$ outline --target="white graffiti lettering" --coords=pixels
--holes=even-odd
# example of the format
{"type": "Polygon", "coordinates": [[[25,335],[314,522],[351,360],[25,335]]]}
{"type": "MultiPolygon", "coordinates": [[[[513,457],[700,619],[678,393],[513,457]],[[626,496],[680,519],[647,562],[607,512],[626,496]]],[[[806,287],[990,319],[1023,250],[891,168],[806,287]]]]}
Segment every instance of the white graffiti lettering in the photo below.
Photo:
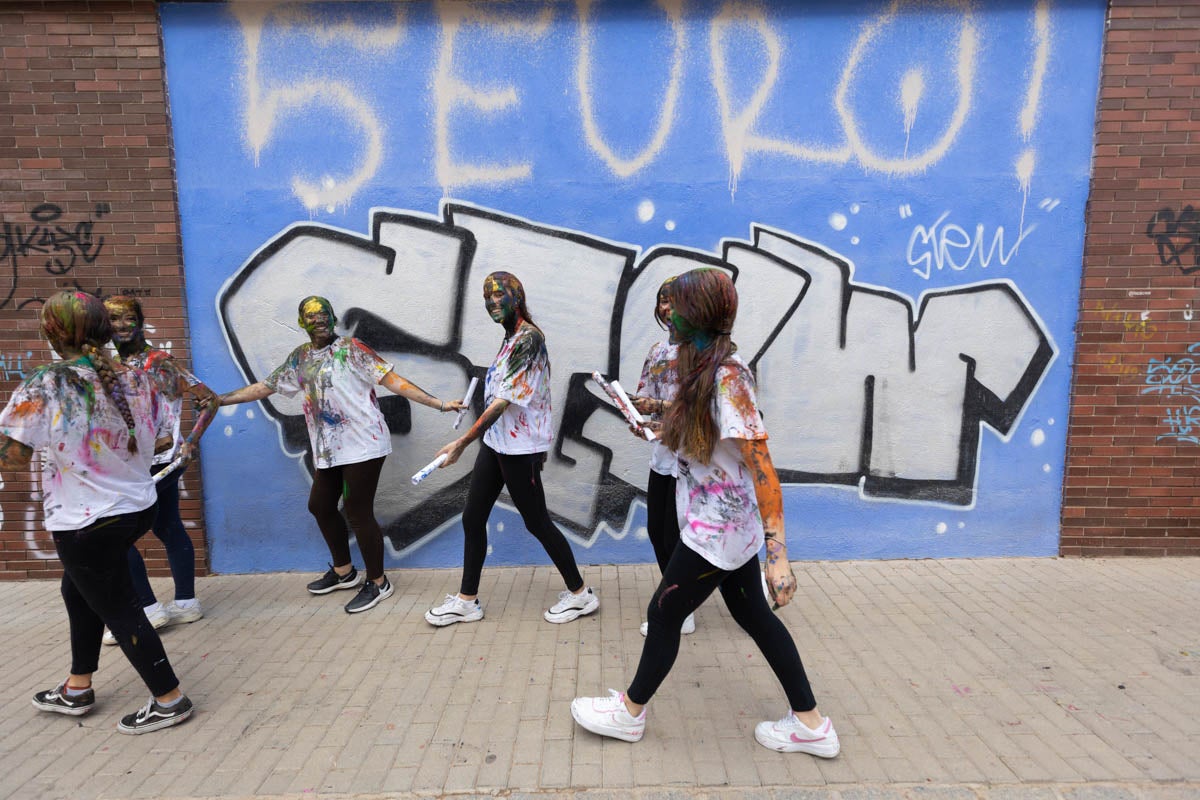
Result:
{"type": "Polygon", "coordinates": [[[1005,230],[1003,226],[996,226],[989,246],[986,242],[985,225],[979,222],[975,227],[974,235],[969,234],[966,229],[955,223],[944,224],[951,212],[945,211],[931,226],[918,225],[914,227],[908,242],[906,256],[907,262],[920,277],[929,280],[934,270],[939,272],[946,268],[958,272],[965,270],[977,263],[980,268],[987,268],[996,257],[1002,265],[1007,265],[1017,254],[1023,241],[1037,228],[1036,224],[1021,228],[1015,241],[1005,250],[1005,230]]]}

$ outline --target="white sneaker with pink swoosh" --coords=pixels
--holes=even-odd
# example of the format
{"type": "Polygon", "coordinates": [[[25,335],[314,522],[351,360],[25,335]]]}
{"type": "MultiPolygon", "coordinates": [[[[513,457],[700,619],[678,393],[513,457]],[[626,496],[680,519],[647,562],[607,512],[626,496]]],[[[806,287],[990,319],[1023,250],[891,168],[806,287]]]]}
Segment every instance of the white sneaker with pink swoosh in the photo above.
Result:
{"type": "Polygon", "coordinates": [[[770,749],[781,752],[802,752],[824,758],[832,758],[838,755],[840,748],[839,739],[830,719],[826,717],[817,730],[810,729],[790,712],[787,716],[776,722],[766,721],[759,723],[754,731],[757,742],[770,749]]]}
{"type": "Polygon", "coordinates": [[[611,689],[608,697],[579,697],[574,699],[571,704],[572,715],[578,724],[594,733],[631,742],[637,742],[644,736],[646,713],[645,707],[638,717],[633,717],[626,707],[624,693],[611,689]]]}

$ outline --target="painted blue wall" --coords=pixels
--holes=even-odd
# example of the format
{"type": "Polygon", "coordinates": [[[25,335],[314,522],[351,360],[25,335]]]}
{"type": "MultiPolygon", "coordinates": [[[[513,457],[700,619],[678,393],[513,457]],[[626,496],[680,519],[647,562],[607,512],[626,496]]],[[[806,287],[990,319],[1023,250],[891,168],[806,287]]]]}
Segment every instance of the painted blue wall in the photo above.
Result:
{"type": "MultiPolygon", "coordinates": [[[[602,369],[634,387],[642,357],[659,332],[649,314],[661,278],[705,262],[735,270],[743,304],[734,338],[756,365],[775,461],[783,476],[792,559],[1044,555],[1056,553],[1070,378],[1105,4],[1030,2],[965,5],[632,3],[504,4],[163,5],[161,9],[178,175],[188,302],[196,372],[220,392],[257,380],[305,337],[295,326],[295,303],[310,292],[333,296],[344,326],[395,360],[396,370],[446,398],[461,394],[472,368],[486,367],[502,337],[482,312],[480,276],[505,265],[526,281],[533,311],[548,332],[562,437],[545,475],[552,510],[571,533],[581,563],[651,561],[636,489],[644,485],[646,452],[575,375],[602,369]]],[[[222,572],[319,568],[328,555],[305,506],[309,480],[294,403],[241,405],[217,420],[204,442],[205,504],[213,569],[222,572]]],[[[394,446],[377,505],[393,565],[450,567],[462,558],[457,520],[468,463],[413,488],[406,478],[452,436],[447,417],[390,404],[394,446]]],[[[514,513],[493,514],[490,565],[549,563],[514,513]]]]}

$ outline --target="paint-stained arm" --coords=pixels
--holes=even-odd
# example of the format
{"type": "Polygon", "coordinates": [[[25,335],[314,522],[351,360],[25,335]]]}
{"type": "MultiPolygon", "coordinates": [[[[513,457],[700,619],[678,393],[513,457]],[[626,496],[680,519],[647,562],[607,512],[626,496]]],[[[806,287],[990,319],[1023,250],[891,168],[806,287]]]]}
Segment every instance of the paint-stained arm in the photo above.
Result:
{"type": "Polygon", "coordinates": [[[438,451],[437,456],[446,454],[448,458],[443,466],[449,466],[455,463],[468,445],[483,435],[501,416],[510,403],[506,400],[497,398],[485,409],[483,413],[463,436],[448,444],[438,451]]]}
{"type": "Polygon", "coordinates": [[[33,452],[32,448],[0,432],[0,471],[13,472],[25,470],[31,461],[33,452]]]}
{"type": "Polygon", "coordinates": [[[275,392],[261,381],[236,390],[223,394],[219,398],[219,405],[224,406],[256,401],[264,399],[275,392]]]}
{"type": "Polygon", "coordinates": [[[191,459],[195,444],[208,428],[215,417],[218,409],[222,405],[221,398],[203,383],[187,386],[186,392],[192,395],[197,406],[198,412],[191,429],[182,446],[180,454],[186,460],[191,459]]]}
{"type": "Polygon", "coordinates": [[[741,455],[753,478],[756,498],[763,524],[766,541],[767,563],[765,570],[769,590],[777,605],[781,607],[790,602],[795,591],[797,583],[787,557],[781,486],[765,440],[737,440],[741,455]]]}
{"type": "Polygon", "coordinates": [[[393,371],[389,371],[379,382],[383,386],[393,393],[401,396],[409,400],[444,412],[449,411],[457,411],[466,407],[460,400],[442,401],[432,396],[422,389],[393,371]]]}

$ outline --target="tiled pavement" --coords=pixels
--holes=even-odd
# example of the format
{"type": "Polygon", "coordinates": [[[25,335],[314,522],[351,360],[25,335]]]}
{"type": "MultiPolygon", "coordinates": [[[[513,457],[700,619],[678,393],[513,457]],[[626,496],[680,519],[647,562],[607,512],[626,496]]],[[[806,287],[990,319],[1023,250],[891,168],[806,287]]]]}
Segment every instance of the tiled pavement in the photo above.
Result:
{"type": "Polygon", "coordinates": [[[637,630],[657,575],[650,565],[585,568],[603,603],[598,615],[565,625],[548,625],[540,615],[561,586],[552,568],[487,569],[481,591],[488,616],[480,623],[433,630],[421,613],[456,585],[456,571],[391,571],[397,594],[369,613],[348,617],[341,609],[351,592],[312,598],[302,588],[309,575],[221,576],[198,581],[206,618],[163,632],[168,652],[198,712],[185,726],[136,738],[115,733],[115,722],[144,702],[146,692],[117,649],[106,648],[96,680],[99,707],[81,719],[36,712],[30,694],[62,679],[69,664],[65,615],[55,582],[0,583],[0,796],[25,798],[378,797],[492,796],[591,800],[693,798],[884,800],[1200,798],[1200,559],[986,560],[797,563],[801,586],[795,603],[779,612],[796,637],[822,707],[841,733],[843,753],[833,761],[769,752],[753,740],[754,723],[783,715],[786,703],[771,671],[716,598],[702,608],[670,677],[650,706],[646,738],[635,745],[599,738],[575,727],[567,705],[572,696],[627,686],[643,641],[637,630]]]}

